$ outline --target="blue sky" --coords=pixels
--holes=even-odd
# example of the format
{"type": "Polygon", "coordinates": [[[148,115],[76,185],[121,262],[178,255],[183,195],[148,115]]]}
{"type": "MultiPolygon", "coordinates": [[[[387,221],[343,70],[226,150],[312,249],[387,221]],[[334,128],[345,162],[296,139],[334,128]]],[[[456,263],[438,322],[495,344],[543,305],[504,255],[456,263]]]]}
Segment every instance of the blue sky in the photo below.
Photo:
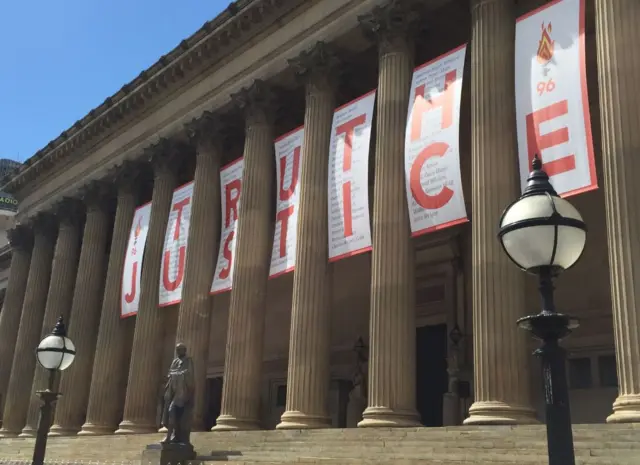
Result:
{"type": "Polygon", "coordinates": [[[229,0],[186,0],[179,2],[172,0],[19,0],[15,1],[0,1],[0,150],[0,158],[10,158],[24,161],[133,78],[223,10],[229,4],[229,0]]]}

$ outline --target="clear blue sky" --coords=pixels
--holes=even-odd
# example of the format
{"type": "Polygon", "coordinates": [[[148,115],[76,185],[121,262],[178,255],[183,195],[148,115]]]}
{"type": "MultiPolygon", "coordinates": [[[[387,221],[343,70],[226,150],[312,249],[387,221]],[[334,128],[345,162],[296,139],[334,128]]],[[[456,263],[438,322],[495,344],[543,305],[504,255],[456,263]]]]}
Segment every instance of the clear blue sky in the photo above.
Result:
{"type": "Polygon", "coordinates": [[[229,0],[69,0],[54,1],[40,0],[0,0],[0,144],[0,158],[10,158],[22,161],[31,156],[116,91],[198,29],[207,21],[214,18],[229,4],[229,0]]]}

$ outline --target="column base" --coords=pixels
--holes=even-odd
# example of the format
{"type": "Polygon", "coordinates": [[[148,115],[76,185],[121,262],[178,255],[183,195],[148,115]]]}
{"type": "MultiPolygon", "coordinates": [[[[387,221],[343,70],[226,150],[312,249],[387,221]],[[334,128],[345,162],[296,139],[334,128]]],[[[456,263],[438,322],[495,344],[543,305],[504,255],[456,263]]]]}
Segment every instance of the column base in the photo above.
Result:
{"type": "Polygon", "coordinates": [[[237,418],[231,415],[220,415],[216,421],[216,425],[210,431],[245,431],[260,430],[259,420],[253,419],[247,419],[237,418]]]}
{"type": "Polygon", "coordinates": [[[4,428],[0,429],[0,438],[17,438],[21,432],[22,431],[18,431],[8,430],[4,428]]]}
{"type": "Polygon", "coordinates": [[[331,428],[331,419],[328,417],[315,415],[311,415],[298,411],[287,411],[281,416],[281,421],[275,428],[280,430],[293,429],[316,429],[331,428]]]}
{"type": "Polygon", "coordinates": [[[111,435],[114,433],[115,428],[107,426],[102,426],[90,423],[85,423],[82,427],[81,431],[78,432],[78,436],[90,436],[111,435]]]}
{"type": "Polygon", "coordinates": [[[36,435],[36,429],[30,426],[26,426],[18,436],[20,438],[34,438],[36,435]]]}
{"type": "Polygon", "coordinates": [[[54,424],[51,428],[48,437],[55,437],[76,436],[79,430],[75,428],[65,428],[59,425],[54,424]]]}
{"type": "Polygon", "coordinates": [[[113,433],[117,435],[138,434],[150,434],[158,432],[158,428],[153,425],[148,425],[134,423],[133,421],[128,421],[126,420],[121,422],[118,429],[113,433]]]}
{"type": "Polygon", "coordinates": [[[363,414],[363,419],[356,425],[360,428],[383,427],[418,427],[422,426],[419,420],[419,416],[416,411],[408,410],[396,410],[385,407],[367,407],[363,414]]]}
{"type": "Polygon", "coordinates": [[[618,397],[613,404],[613,413],[605,419],[607,423],[640,423],[640,394],[632,394],[630,395],[623,395],[618,397]]]}
{"type": "Polygon", "coordinates": [[[526,407],[509,405],[503,402],[495,401],[477,401],[469,408],[469,417],[464,420],[463,425],[516,425],[539,424],[540,422],[536,419],[534,409],[526,407]]]}

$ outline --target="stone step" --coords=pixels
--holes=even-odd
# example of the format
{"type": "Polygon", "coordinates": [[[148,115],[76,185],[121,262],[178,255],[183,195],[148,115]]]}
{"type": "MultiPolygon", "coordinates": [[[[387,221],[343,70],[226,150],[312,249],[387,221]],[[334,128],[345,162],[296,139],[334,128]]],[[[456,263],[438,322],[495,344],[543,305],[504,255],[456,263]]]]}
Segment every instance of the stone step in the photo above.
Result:
{"type": "MultiPolygon", "coordinates": [[[[497,427],[491,430],[477,429],[422,428],[417,430],[393,430],[379,429],[361,430],[351,429],[347,430],[307,431],[286,431],[230,433],[215,433],[217,441],[226,441],[240,434],[243,439],[254,441],[263,441],[274,442],[289,441],[299,438],[306,438],[311,434],[317,439],[323,440],[330,438],[335,441],[366,440],[383,439],[387,440],[411,438],[412,437],[427,438],[432,441],[480,438],[484,439],[508,437],[527,439],[531,438],[546,439],[546,433],[543,426],[532,428],[514,429],[510,427],[497,427]]],[[[574,439],[589,441],[594,439],[601,440],[610,439],[636,441],[640,436],[640,428],[617,428],[609,430],[602,430],[575,428],[574,433],[574,439]]]]}
{"type": "MultiPolygon", "coordinates": [[[[480,462],[476,459],[470,460],[457,460],[453,458],[424,458],[416,459],[408,458],[398,459],[391,462],[387,460],[356,459],[331,459],[310,457],[292,461],[288,460],[266,461],[250,461],[242,459],[237,461],[218,460],[210,461],[195,460],[191,465],[278,465],[286,464],[291,465],[387,465],[391,464],[396,465],[476,465],[480,464],[485,465],[549,465],[546,457],[528,461],[516,460],[484,461],[480,462]]],[[[617,459],[582,458],[578,457],[575,465],[637,465],[637,460],[617,459]]],[[[132,462],[90,461],[50,461],[46,460],[45,465],[132,465],[132,462]]],[[[31,465],[30,461],[26,460],[18,461],[9,461],[0,459],[0,465],[31,465]]]]}
{"type": "MultiPolygon", "coordinates": [[[[228,458],[235,461],[237,456],[249,460],[259,461],[274,458],[281,459],[288,456],[295,460],[304,457],[332,458],[339,459],[357,458],[364,459],[368,458],[389,459],[409,458],[416,459],[428,457],[445,457],[452,460],[487,459],[504,460],[515,455],[521,460],[533,460],[546,455],[546,449],[526,450],[502,449],[475,450],[471,449],[439,448],[419,450],[399,448],[391,450],[370,450],[364,445],[360,449],[352,450],[335,450],[319,448],[311,448],[306,451],[242,451],[242,455],[234,456],[232,451],[213,451],[206,456],[217,458],[228,458]]],[[[632,459],[640,456],[637,451],[623,450],[592,450],[576,449],[576,457],[599,457],[606,458],[611,457],[632,459]]]]}
{"type": "MultiPolygon", "coordinates": [[[[350,458],[325,458],[309,457],[292,460],[287,459],[258,461],[241,458],[237,460],[227,460],[197,459],[189,465],[327,465],[445,465],[549,465],[547,456],[524,460],[519,457],[514,460],[514,457],[509,458],[501,458],[497,460],[473,458],[469,460],[459,460],[455,457],[445,457],[413,458],[404,458],[396,459],[391,462],[387,459],[378,460],[374,459],[350,458]]],[[[638,459],[618,458],[576,457],[576,465],[638,465],[638,459]]],[[[116,461],[94,460],[90,461],[70,460],[57,461],[53,460],[46,460],[45,465],[149,465],[139,463],[139,461],[116,461]]],[[[13,460],[0,458],[0,465],[31,465],[31,460],[13,460]]]]}
{"type": "MultiPolygon", "coordinates": [[[[545,448],[547,443],[545,438],[526,440],[516,438],[472,439],[459,440],[454,439],[439,441],[427,441],[413,438],[405,440],[393,440],[377,439],[364,442],[355,440],[343,441],[321,441],[322,446],[340,449],[359,447],[364,443],[370,448],[386,448],[401,447],[410,448],[443,447],[474,448],[483,449],[500,447],[520,449],[527,448],[545,448]]],[[[290,441],[267,441],[261,442],[239,441],[222,441],[212,440],[211,445],[218,449],[230,449],[241,444],[243,448],[266,450],[278,450],[286,446],[288,450],[299,449],[305,449],[310,446],[309,441],[294,440],[290,441]]],[[[599,448],[640,449],[640,444],[637,437],[626,441],[614,440],[616,441],[573,440],[576,448],[599,448]]]]}
{"type": "MultiPolygon", "coordinates": [[[[398,457],[331,457],[315,456],[310,454],[302,457],[280,457],[266,456],[260,459],[253,457],[202,457],[205,463],[215,464],[226,463],[233,465],[244,463],[249,463],[261,465],[275,463],[295,464],[300,463],[316,463],[328,465],[351,464],[369,464],[373,465],[394,464],[414,464],[447,463],[453,465],[465,464],[482,465],[509,465],[513,464],[524,465],[548,465],[548,455],[523,455],[511,453],[504,455],[498,453],[479,456],[468,454],[458,454],[449,452],[442,454],[426,454],[418,455],[408,454],[398,457]]],[[[635,465],[639,463],[637,457],[604,457],[576,456],[577,465],[635,465]]]]}
{"type": "MultiPolygon", "coordinates": [[[[221,433],[202,432],[191,435],[194,445],[205,464],[218,465],[222,463],[262,465],[276,464],[375,465],[403,464],[410,465],[447,464],[456,465],[548,465],[545,426],[538,425],[529,427],[474,427],[401,429],[371,429],[233,432],[221,433]]],[[[159,434],[145,435],[50,438],[47,450],[47,458],[62,465],[82,464],[147,465],[140,464],[141,452],[147,444],[156,443],[163,437],[159,434]]],[[[577,425],[574,430],[575,445],[578,464],[589,465],[640,465],[640,427],[625,425],[577,425]]],[[[33,452],[33,439],[0,439],[0,465],[28,462],[33,452]]]]}
{"type": "MultiPolygon", "coordinates": [[[[498,447],[492,448],[454,447],[405,447],[401,446],[384,448],[371,447],[365,443],[355,447],[339,449],[328,446],[309,446],[305,448],[286,448],[286,454],[299,456],[311,454],[315,456],[326,457],[374,456],[399,456],[413,454],[423,455],[428,454],[439,454],[453,452],[478,456],[488,453],[500,453],[507,454],[515,452],[519,455],[540,455],[546,452],[546,445],[533,448],[498,447]]],[[[575,445],[576,455],[585,456],[607,456],[611,455],[636,457],[640,456],[640,450],[636,448],[616,448],[594,447],[575,445]]],[[[253,448],[242,450],[243,456],[283,455],[283,449],[268,449],[253,448]]],[[[230,448],[218,447],[209,452],[200,450],[200,454],[221,455],[237,452],[230,448]]]]}

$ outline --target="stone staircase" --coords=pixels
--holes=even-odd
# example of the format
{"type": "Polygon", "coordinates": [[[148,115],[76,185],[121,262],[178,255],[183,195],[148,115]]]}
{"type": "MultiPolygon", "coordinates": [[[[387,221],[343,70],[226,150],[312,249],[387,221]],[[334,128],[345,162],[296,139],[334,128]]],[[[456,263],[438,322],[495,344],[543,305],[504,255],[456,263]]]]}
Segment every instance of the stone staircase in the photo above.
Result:
{"type": "MultiPolygon", "coordinates": [[[[197,462],[207,465],[272,465],[276,464],[299,465],[305,464],[344,465],[385,465],[389,464],[408,465],[547,465],[545,426],[533,426],[423,428],[409,429],[338,429],[303,431],[269,431],[214,433],[193,433],[192,440],[199,456],[197,462]]],[[[146,445],[160,440],[162,435],[116,436],[52,438],[48,441],[47,462],[63,465],[105,464],[148,465],[140,463],[141,453],[146,445]]],[[[640,425],[576,425],[573,430],[578,465],[640,465],[640,425]]],[[[30,462],[33,446],[33,439],[0,439],[0,465],[25,465],[30,462]]]]}

